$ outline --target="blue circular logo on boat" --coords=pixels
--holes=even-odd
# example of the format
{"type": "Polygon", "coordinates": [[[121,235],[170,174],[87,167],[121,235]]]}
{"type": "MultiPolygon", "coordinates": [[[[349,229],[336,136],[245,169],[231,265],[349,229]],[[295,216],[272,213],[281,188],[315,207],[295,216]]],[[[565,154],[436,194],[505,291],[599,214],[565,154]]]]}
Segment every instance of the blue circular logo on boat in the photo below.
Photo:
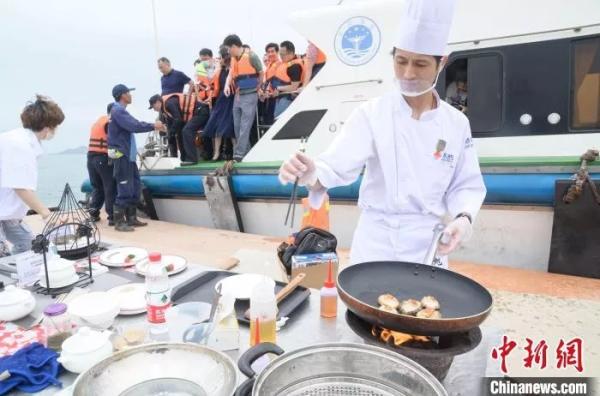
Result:
{"type": "Polygon", "coordinates": [[[380,30],[372,19],[365,17],[353,17],[343,23],[337,31],[334,45],[337,56],[344,63],[351,66],[359,66],[368,63],[375,55],[379,49],[381,37],[380,30]]]}

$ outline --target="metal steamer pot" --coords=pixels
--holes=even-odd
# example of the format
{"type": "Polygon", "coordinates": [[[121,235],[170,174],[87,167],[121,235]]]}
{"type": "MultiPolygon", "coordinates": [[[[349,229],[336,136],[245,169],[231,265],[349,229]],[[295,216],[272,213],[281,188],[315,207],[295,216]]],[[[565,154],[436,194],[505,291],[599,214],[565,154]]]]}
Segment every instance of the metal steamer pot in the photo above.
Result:
{"type": "Polygon", "coordinates": [[[400,396],[447,396],[445,389],[435,377],[420,365],[397,353],[375,346],[351,343],[331,343],[310,346],[286,353],[275,344],[263,343],[248,350],[239,358],[238,365],[241,372],[249,377],[236,391],[235,396],[276,396],[345,395],[400,396]],[[280,355],[269,363],[263,371],[257,376],[251,366],[257,359],[269,353],[280,355]]]}
{"type": "Polygon", "coordinates": [[[139,396],[162,395],[191,396],[232,396],[237,382],[237,372],[234,362],[222,353],[207,347],[194,344],[172,343],[155,343],[132,348],[115,354],[101,361],[80,375],[73,386],[73,396],[139,396]]]}

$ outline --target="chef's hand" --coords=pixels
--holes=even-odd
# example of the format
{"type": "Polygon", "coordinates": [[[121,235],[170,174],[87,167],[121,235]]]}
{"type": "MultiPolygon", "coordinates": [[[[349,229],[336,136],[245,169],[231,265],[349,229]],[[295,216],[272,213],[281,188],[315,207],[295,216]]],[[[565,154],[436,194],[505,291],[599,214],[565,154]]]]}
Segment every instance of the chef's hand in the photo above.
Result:
{"type": "Polygon", "coordinates": [[[461,216],[450,222],[443,231],[443,235],[438,246],[437,254],[445,256],[448,255],[452,252],[463,242],[467,241],[470,237],[472,233],[472,226],[468,218],[464,216],[461,216]]]}
{"type": "Polygon", "coordinates": [[[317,182],[316,167],[315,162],[309,157],[303,153],[298,152],[289,159],[283,163],[279,170],[279,179],[282,184],[294,183],[298,177],[298,185],[303,186],[312,186],[317,182]]]}

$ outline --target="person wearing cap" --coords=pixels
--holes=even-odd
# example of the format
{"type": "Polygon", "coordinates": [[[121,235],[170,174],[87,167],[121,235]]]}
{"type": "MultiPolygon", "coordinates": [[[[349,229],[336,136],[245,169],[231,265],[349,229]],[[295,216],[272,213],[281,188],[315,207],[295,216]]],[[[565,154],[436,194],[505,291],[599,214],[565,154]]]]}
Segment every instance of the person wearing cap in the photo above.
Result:
{"type": "Polygon", "coordinates": [[[38,179],[38,159],[43,153],[42,142],[50,140],[54,137],[58,127],[64,120],[64,114],[59,106],[47,97],[37,95],[36,100],[27,104],[20,115],[23,127],[0,133],[0,257],[12,254],[17,254],[30,250],[33,235],[27,224],[23,220],[29,208],[40,214],[45,223],[52,213],[36,194],[38,179]],[[7,241],[13,246],[10,250],[7,241]]]}
{"type": "Polygon", "coordinates": [[[114,226],[113,215],[113,211],[116,189],[113,173],[113,166],[108,157],[108,140],[107,136],[111,110],[114,103],[110,103],[107,107],[107,113],[99,117],[91,127],[90,134],[87,157],[87,167],[92,189],[91,197],[89,207],[89,211],[92,221],[100,221],[100,209],[104,204],[108,217],[108,222],[109,226],[114,226]]]}
{"type": "Polygon", "coordinates": [[[117,194],[113,210],[113,219],[116,231],[133,231],[134,227],[148,225],[137,219],[136,208],[140,197],[141,183],[139,172],[136,162],[137,148],[135,138],[135,133],[149,132],[155,130],[166,131],[166,127],[161,121],[157,121],[153,124],[139,121],[129,114],[126,108],[132,101],[131,91],[135,88],[129,88],[122,84],[117,84],[112,91],[112,95],[115,101],[110,113],[110,120],[108,128],[108,156],[112,159],[114,167],[114,175],[117,185],[117,194]]]}
{"type": "Polygon", "coordinates": [[[408,0],[399,24],[400,28],[393,50],[394,79],[391,91],[360,106],[349,117],[340,133],[325,152],[314,159],[301,153],[296,154],[282,164],[278,177],[283,184],[297,181],[309,189],[309,200],[312,207],[320,207],[326,189],[350,184],[356,180],[364,169],[358,203],[361,213],[351,246],[351,262],[388,261],[423,262],[432,238],[434,226],[446,217],[450,218],[439,244],[434,265],[447,267],[447,255],[469,238],[474,220],[483,202],[486,192],[471,135],[468,119],[459,111],[440,99],[434,88],[438,77],[446,61],[446,49],[455,2],[451,0],[408,0]]]}

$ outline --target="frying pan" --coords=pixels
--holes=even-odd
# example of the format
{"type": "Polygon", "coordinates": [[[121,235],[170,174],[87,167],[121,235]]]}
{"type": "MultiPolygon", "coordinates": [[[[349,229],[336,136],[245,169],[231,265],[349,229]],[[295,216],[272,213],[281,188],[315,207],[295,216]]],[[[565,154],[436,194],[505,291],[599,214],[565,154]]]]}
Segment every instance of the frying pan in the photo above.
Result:
{"type": "MultiPolygon", "coordinates": [[[[412,334],[435,336],[469,331],[482,323],[491,311],[493,300],[488,290],[473,280],[455,272],[425,264],[390,261],[377,261],[357,264],[348,267],[339,272],[337,286],[339,295],[350,311],[369,323],[389,329],[412,334]],[[424,319],[408,315],[392,313],[380,310],[377,300],[379,295],[390,293],[400,300],[412,298],[418,300],[427,295],[433,296],[440,302],[442,319],[424,319]]],[[[434,237],[426,258],[427,262],[432,262],[434,254],[444,226],[438,225],[434,230],[434,237]]]]}

